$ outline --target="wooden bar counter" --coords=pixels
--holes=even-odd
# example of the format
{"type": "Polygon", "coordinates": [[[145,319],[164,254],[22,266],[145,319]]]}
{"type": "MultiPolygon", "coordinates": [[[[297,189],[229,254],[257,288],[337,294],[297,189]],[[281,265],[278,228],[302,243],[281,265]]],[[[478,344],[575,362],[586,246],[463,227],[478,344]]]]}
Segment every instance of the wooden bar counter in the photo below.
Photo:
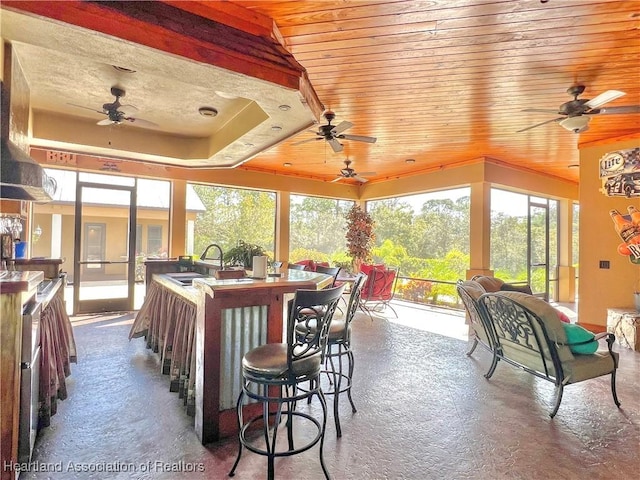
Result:
{"type": "Polygon", "coordinates": [[[0,461],[4,468],[0,468],[0,479],[15,479],[15,474],[12,465],[16,465],[18,458],[18,448],[20,389],[22,334],[22,310],[26,301],[35,296],[38,285],[44,277],[43,272],[29,271],[24,272],[16,271],[0,271],[0,422],[0,461]]]}
{"type": "MultiPolygon", "coordinates": [[[[250,278],[219,280],[212,277],[192,278],[192,285],[183,285],[171,274],[154,274],[152,281],[189,301],[196,303],[195,352],[195,430],[203,445],[234,434],[237,430],[235,403],[241,388],[241,361],[244,354],[251,349],[262,344],[282,342],[285,319],[286,295],[292,296],[297,289],[321,289],[331,284],[333,277],[321,273],[293,270],[284,270],[281,277],[269,277],[265,279],[254,279],[250,278]]],[[[245,405],[248,414],[259,406],[255,404],[245,405]]],[[[138,331],[131,336],[140,336],[138,331]]]]}

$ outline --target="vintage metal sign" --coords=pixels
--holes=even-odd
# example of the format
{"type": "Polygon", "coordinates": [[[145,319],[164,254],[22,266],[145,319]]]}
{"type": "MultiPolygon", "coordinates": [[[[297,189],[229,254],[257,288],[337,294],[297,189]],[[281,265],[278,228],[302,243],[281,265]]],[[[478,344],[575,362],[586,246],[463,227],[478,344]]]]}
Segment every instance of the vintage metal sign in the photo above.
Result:
{"type": "Polygon", "coordinates": [[[640,196],[640,148],[632,148],[634,149],[621,150],[608,153],[602,157],[599,164],[600,176],[602,183],[601,191],[607,196],[624,196],[628,198],[636,197],[640,196]]]}

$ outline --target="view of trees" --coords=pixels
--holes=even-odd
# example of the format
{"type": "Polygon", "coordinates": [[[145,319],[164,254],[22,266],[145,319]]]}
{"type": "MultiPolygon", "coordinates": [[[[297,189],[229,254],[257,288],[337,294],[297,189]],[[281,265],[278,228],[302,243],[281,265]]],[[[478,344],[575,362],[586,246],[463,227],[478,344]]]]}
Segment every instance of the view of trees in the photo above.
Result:
{"type": "MultiPolygon", "coordinates": [[[[398,285],[397,295],[408,300],[444,304],[458,304],[454,283],[465,276],[469,267],[469,250],[470,196],[467,188],[455,190],[449,199],[444,192],[373,201],[367,203],[367,209],[374,221],[375,245],[372,252],[374,263],[382,263],[399,268],[401,280],[398,285]]],[[[194,189],[206,207],[206,211],[199,214],[195,224],[195,252],[201,252],[211,243],[217,243],[225,250],[242,240],[263,246],[273,260],[276,198],[274,193],[240,189],[195,185],[194,189]]],[[[327,262],[349,268],[352,260],[347,254],[345,234],[346,216],[354,202],[326,198],[291,195],[289,262],[307,259],[327,262]]],[[[527,239],[529,208],[527,195],[502,192],[503,203],[494,205],[491,218],[491,267],[497,276],[508,281],[527,281],[527,239]]],[[[543,263],[546,257],[544,209],[532,208],[531,213],[532,261],[543,263]]],[[[535,202],[549,203],[550,266],[557,265],[557,202],[534,197],[535,202]]],[[[534,290],[543,291],[545,279],[542,271],[535,271],[532,280],[534,290]]]]}
{"type": "MultiPolygon", "coordinates": [[[[548,264],[550,269],[550,280],[555,278],[554,267],[558,264],[557,251],[557,231],[558,201],[510,192],[494,190],[492,196],[491,241],[491,267],[497,277],[509,282],[529,282],[535,292],[545,292],[547,280],[544,267],[533,268],[529,279],[527,255],[531,254],[531,264],[548,264]],[[548,207],[548,226],[549,244],[547,250],[546,235],[547,226],[546,221],[545,206],[548,207]],[[528,251],[528,229],[530,229],[531,247],[528,251]],[[498,192],[500,201],[496,200],[498,192]]],[[[554,288],[555,283],[549,286],[554,288]]]]}
{"type": "Polygon", "coordinates": [[[305,259],[312,259],[316,261],[326,261],[334,265],[349,266],[351,261],[347,254],[345,233],[346,217],[354,202],[326,198],[292,195],[291,200],[290,223],[290,244],[289,261],[296,262],[305,259]]]}
{"type": "Polygon", "coordinates": [[[367,202],[367,208],[375,222],[376,245],[373,251],[374,262],[399,267],[399,276],[413,279],[399,281],[396,291],[398,296],[407,300],[428,303],[457,304],[457,296],[455,290],[455,282],[460,278],[464,278],[469,267],[469,214],[470,198],[467,194],[454,200],[446,198],[430,198],[424,195],[367,202]],[[417,204],[422,206],[417,211],[417,204]]]}
{"type": "Polygon", "coordinates": [[[210,243],[218,244],[224,252],[237,244],[241,240],[262,246],[266,251],[273,260],[275,229],[276,195],[272,192],[201,185],[194,185],[194,189],[205,206],[207,211],[199,213],[195,222],[194,241],[194,251],[199,256],[210,243]]]}

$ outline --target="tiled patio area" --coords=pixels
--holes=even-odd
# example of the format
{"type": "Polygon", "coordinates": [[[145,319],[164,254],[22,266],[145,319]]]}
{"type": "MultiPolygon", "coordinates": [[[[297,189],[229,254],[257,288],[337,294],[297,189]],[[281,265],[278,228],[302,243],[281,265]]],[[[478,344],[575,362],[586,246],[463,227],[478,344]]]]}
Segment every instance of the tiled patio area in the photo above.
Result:
{"type": "MultiPolygon", "coordinates": [[[[522,479],[635,478],[640,470],[640,353],[620,349],[621,365],[618,375],[618,393],[623,408],[614,407],[607,376],[567,387],[558,415],[550,420],[548,413],[552,400],[552,385],[502,363],[490,381],[483,378],[490,356],[479,348],[472,358],[468,358],[463,314],[449,315],[437,310],[398,305],[399,320],[389,315],[372,320],[360,313],[354,324],[354,347],[356,362],[354,397],[359,412],[352,414],[347,402],[341,403],[342,439],[336,439],[331,411],[328,420],[324,456],[333,479],[522,479]]],[[[224,479],[235,458],[237,447],[235,438],[204,446],[199,444],[178,394],[170,393],[167,377],[160,374],[158,356],[145,348],[143,339],[127,340],[133,314],[73,317],[79,359],[68,382],[69,398],[59,403],[51,426],[40,433],[33,460],[40,465],[59,465],[61,472],[24,472],[23,479],[224,479]]],[[[276,460],[276,478],[290,480],[324,479],[315,447],[299,456],[276,460]]],[[[266,459],[245,451],[235,478],[241,480],[266,478],[266,459]]],[[[316,403],[299,407],[320,410],[316,403]]]]}

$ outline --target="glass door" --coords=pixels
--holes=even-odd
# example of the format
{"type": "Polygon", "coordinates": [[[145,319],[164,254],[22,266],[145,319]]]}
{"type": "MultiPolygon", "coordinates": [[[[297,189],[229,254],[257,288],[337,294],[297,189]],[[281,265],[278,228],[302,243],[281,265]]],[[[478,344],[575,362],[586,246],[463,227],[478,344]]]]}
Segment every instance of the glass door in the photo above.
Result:
{"type": "Polygon", "coordinates": [[[550,230],[549,219],[549,207],[546,199],[537,199],[534,197],[529,197],[529,209],[527,235],[528,257],[528,273],[529,283],[535,295],[544,298],[547,302],[549,298],[549,275],[550,271],[549,264],[550,230]]]}
{"type": "Polygon", "coordinates": [[[136,224],[136,180],[132,178],[97,175],[81,174],[76,189],[74,268],[74,313],[79,314],[112,311],[126,311],[134,309],[136,224]]]}

